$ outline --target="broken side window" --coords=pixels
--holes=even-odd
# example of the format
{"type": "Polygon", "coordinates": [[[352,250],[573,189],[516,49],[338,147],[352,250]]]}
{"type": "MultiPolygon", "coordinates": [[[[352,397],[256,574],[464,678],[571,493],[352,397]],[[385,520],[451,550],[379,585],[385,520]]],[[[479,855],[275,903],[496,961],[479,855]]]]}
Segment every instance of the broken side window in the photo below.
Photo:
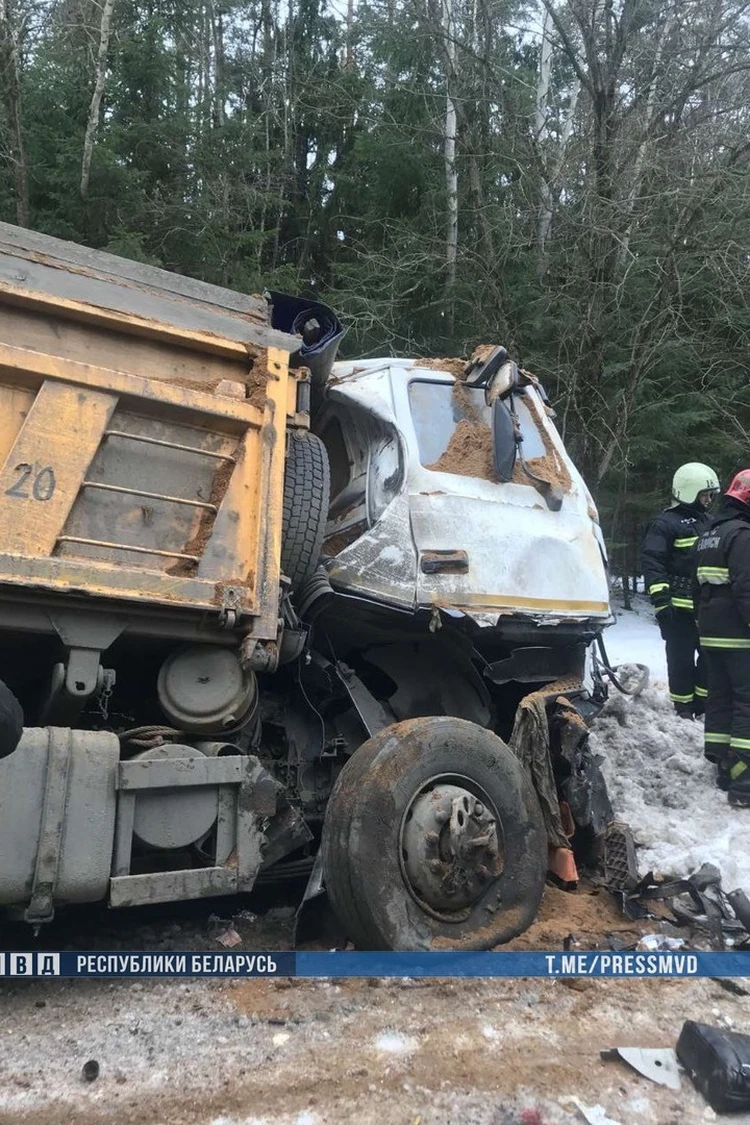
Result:
{"type": "MultiPolygon", "coordinates": [[[[486,404],[484,389],[470,388],[460,383],[454,385],[414,380],[409,385],[410,404],[421,464],[433,470],[494,480],[492,437],[492,409],[486,404]]],[[[522,453],[526,459],[544,456],[545,448],[533,411],[526,402],[523,394],[514,394],[514,406],[523,438],[522,453]]],[[[502,405],[506,410],[509,406],[504,399],[502,405]]]]}
{"type": "Polygon", "coordinates": [[[523,393],[516,393],[513,398],[513,404],[518,420],[523,441],[521,452],[524,458],[528,460],[545,456],[546,448],[540,431],[536,413],[523,393]]]}

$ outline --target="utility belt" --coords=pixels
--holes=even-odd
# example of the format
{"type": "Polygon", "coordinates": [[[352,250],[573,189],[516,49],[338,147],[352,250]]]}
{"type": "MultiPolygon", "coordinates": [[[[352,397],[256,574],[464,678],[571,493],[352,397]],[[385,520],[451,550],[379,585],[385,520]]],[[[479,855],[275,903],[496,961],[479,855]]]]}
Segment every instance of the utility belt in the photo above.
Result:
{"type": "Polygon", "coordinates": [[[694,608],[693,597],[693,580],[691,576],[670,576],[670,603],[674,609],[688,612],[692,612],[694,608]]]}
{"type": "Polygon", "coordinates": [[[670,589],[672,596],[692,597],[693,585],[693,580],[692,576],[671,576],[669,580],[670,589]]]}

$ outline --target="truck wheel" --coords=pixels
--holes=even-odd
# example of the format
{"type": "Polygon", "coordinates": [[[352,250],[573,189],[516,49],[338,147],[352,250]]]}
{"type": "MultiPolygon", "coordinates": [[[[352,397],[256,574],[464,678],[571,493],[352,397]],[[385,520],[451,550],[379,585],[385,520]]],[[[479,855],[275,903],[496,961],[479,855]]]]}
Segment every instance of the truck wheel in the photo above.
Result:
{"type": "Polygon", "coordinates": [[[290,578],[292,590],[296,590],[315,570],[319,562],[327,517],[330,491],[330,474],[327,454],[324,444],[316,435],[306,431],[292,431],[288,433],[288,445],[284,489],[281,561],[282,572],[290,578]]]}
{"type": "Polygon", "coordinates": [[[470,722],[447,717],[425,717],[401,722],[386,728],[361,746],[342,769],[329,801],[321,843],[325,883],[332,904],[354,943],[363,950],[488,950],[523,932],[535,918],[544,890],[547,865],[546,836],[538,800],[517,758],[496,735],[470,722]]]}

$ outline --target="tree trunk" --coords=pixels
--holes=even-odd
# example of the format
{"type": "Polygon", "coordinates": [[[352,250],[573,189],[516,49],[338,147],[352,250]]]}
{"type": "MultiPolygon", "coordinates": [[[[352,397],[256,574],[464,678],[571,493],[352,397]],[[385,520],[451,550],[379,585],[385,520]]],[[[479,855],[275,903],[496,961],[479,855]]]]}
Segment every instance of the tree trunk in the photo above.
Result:
{"type": "Polygon", "coordinates": [[[457,116],[452,94],[455,70],[455,40],[454,42],[452,0],[442,0],[442,18],[446,60],[446,105],[444,135],[444,157],[448,214],[446,238],[446,275],[448,322],[448,333],[453,334],[453,304],[456,273],[458,235],[458,179],[456,163],[456,146],[457,116]]]}
{"type": "Polygon", "coordinates": [[[109,46],[114,0],[104,0],[101,19],[99,45],[97,58],[94,90],[90,106],[84,142],[80,189],[81,198],[85,200],[88,195],[93,148],[99,123],[100,109],[105,83],[107,57],[109,46]]]}
{"type": "Polygon", "coordinates": [[[16,201],[16,221],[18,225],[24,227],[28,226],[29,214],[28,174],[23,133],[21,85],[20,78],[21,69],[17,34],[10,0],[0,0],[0,33],[2,37],[3,64],[6,101],[12,140],[12,157],[14,168],[14,178],[16,201]]]}
{"type": "Polygon", "coordinates": [[[625,553],[625,560],[623,564],[622,573],[623,608],[628,611],[632,609],[629,568],[626,561],[627,557],[625,553]]]}
{"type": "Polygon", "coordinates": [[[225,98],[224,85],[224,39],[223,22],[221,9],[217,10],[216,6],[212,1],[210,12],[214,59],[214,126],[221,128],[225,123],[225,117],[224,102],[225,98]]]}
{"type": "Polygon", "coordinates": [[[346,28],[346,35],[344,69],[349,71],[354,69],[353,39],[354,29],[354,0],[348,0],[347,5],[346,28]]]}
{"type": "Polygon", "coordinates": [[[541,45],[539,74],[536,93],[535,116],[535,138],[539,144],[546,134],[547,110],[547,99],[551,77],[552,61],[552,42],[550,36],[551,17],[549,11],[545,11],[541,45]]]}

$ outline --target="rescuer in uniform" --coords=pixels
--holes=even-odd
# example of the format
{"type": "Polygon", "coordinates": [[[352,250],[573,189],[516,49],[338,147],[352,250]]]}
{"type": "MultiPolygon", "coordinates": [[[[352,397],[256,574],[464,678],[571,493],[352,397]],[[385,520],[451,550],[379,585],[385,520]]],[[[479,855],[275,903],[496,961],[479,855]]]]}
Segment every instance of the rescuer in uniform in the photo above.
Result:
{"type": "Polygon", "coordinates": [[[689,719],[704,713],[706,688],[693,605],[694,550],[699,537],[709,524],[708,509],[719,490],[719,482],[715,471],[702,463],[689,463],[680,467],[674,475],[672,489],[673,504],[651,520],[642,544],[642,566],[646,588],[656,612],[657,620],[666,648],[670,697],[678,714],[689,719]]]}
{"type": "Polygon", "coordinates": [[[750,807],[750,468],[735,475],[706,531],[702,534],[695,552],[696,573],[694,590],[701,646],[706,666],[708,686],[704,738],[705,756],[717,764],[717,785],[728,792],[730,804],[750,807]]]}

